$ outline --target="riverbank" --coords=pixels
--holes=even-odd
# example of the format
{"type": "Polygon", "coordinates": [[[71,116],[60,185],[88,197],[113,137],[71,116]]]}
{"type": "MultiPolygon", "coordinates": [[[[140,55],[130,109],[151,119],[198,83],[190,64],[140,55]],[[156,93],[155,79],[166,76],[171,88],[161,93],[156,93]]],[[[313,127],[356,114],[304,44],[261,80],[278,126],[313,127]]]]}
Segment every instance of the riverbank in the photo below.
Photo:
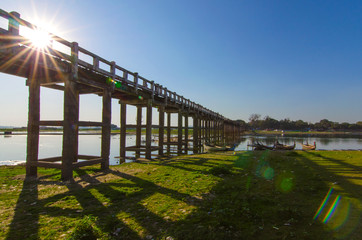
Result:
{"type": "Polygon", "coordinates": [[[1,186],[0,203],[0,238],[17,239],[79,239],[84,233],[88,238],[95,237],[102,239],[296,239],[330,239],[342,237],[350,239],[361,239],[362,234],[360,218],[362,211],[362,153],[357,151],[273,152],[247,152],[206,154],[183,156],[161,161],[129,163],[111,167],[109,171],[103,172],[91,167],[74,171],[75,183],[61,183],[59,171],[51,169],[39,169],[40,177],[36,180],[24,181],[25,168],[21,166],[0,166],[0,182],[1,186]],[[316,215],[323,200],[332,187],[333,190],[323,209],[316,215]],[[339,199],[334,212],[331,207],[334,200],[339,199]]]}
{"type": "Polygon", "coordinates": [[[289,131],[278,130],[278,131],[257,130],[255,131],[247,131],[243,134],[248,135],[266,135],[264,136],[272,135],[281,136],[279,135],[290,136],[306,136],[325,137],[358,137],[362,138],[362,132],[358,132],[336,131],[289,131]]]}

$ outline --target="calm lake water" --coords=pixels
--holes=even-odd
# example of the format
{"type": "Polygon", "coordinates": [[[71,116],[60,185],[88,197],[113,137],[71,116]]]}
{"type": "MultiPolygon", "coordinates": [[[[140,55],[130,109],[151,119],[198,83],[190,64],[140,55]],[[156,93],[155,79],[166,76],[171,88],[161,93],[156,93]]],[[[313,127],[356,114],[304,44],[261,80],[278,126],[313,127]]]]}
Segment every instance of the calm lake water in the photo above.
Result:
{"type": "MultiPolygon", "coordinates": [[[[322,137],[286,137],[278,136],[279,142],[286,144],[293,144],[295,140],[297,142],[296,149],[301,149],[301,146],[297,143],[307,141],[310,143],[316,142],[318,150],[362,150],[362,138],[322,137]]],[[[27,135],[12,135],[10,136],[0,135],[0,165],[10,165],[25,162],[26,156],[26,151],[27,135]]],[[[39,158],[43,158],[61,156],[62,146],[62,135],[40,135],[39,154],[39,158]]],[[[79,154],[100,156],[101,150],[101,135],[79,135],[79,154]]],[[[257,136],[244,136],[235,150],[252,150],[246,146],[253,138],[267,145],[272,145],[277,138],[274,136],[257,136]]],[[[115,157],[119,156],[120,135],[112,135],[111,140],[110,165],[114,165],[119,163],[119,160],[115,157]]],[[[127,146],[135,145],[135,135],[127,135],[127,146]]],[[[130,151],[126,156],[133,156],[130,151]]]]}

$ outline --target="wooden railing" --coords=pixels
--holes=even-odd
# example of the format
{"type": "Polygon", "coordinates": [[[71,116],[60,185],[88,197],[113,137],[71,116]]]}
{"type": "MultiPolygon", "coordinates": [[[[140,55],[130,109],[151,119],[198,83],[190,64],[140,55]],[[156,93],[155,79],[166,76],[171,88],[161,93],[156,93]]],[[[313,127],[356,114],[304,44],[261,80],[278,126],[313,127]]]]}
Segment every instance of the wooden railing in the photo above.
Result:
{"type": "MultiPolygon", "coordinates": [[[[134,89],[136,93],[139,91],[144,91],[150,93],[153,100],[155,96],[163,98],[166,103],[169,101],[191,110],[224,120],[229,120],[221,115],[210,110],[174,92],[159,84],[149,80],[141,76],[136,72],[132,72],[118,65],[113,61],[109,61],[81,47],[75,42],[70,42],[52,33],[48,33],[53,42],[63,45],[63,48],[67,48],[71,55],[65,53],[50,46],[43,50],[39,50],[53,57],[58,58],[71,64],[75,67],[79,67],[89,69],[112,79],[115,86],[122,84],[126,84],[134,89]],[[79,58],[80,53],[93,61],[90,63],[85,60],[79,58]],[[100,64],[104,65],[109,69],[107,70],[100,68],[100,64]]],[[[9,20],[8,30],[0,28],[0,34],[5,35],[15,35],[19,45],[27,45],[27,47],[32,47],[29,41],[25,41],[25,38],[19,35],[19,31],[20,25],[34,30],[39,28],[37,26],[22,19],[18,13],[14,12],[9,13],[1,9],[0,10],[0,17],[7,19],[9,20]]]]}

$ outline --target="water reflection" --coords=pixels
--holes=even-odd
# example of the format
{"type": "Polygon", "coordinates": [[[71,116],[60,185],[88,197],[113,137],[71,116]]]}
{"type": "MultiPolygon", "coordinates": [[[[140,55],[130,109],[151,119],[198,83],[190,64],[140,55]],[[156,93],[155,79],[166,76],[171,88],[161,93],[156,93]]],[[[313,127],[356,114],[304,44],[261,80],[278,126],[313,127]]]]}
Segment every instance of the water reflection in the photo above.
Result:
{"type": "Polygon", "coordinates": [[[313,144],[315,141],[317,146],[317,150],[362,150],[362,138],[328,137],[294,136],[255,136],[251,135],[249,136],[245,136],[246,141],[242,141],[235,150],[250,150],[251,148],[247,146],[247,145],[257,141],[264,144],[269,146],[274,145],[275,141],[287,145],[293,145],[296,141],[296,150],[301,150],[302,148],[299,143],[304,143],[309,142],[307,143],[313,144]]]}
{"type": "MultiPolygon", "coordinates": [[[[241,138],[236,150],[248,150],[247,144],[257,140],[266,145],[273,145],[276,140],[283,144],[291,145],[296,142],[296,150],[301,150],[301,145],[297,143],[304,143],[308,142],[312,144],[315,141],[317,145],[317,150],[348,150],[346,149],[358,150],[362,149],[362,138],[328,137],[314,137],[308,136],[304,137],[296,136],[249,136],[244,136],[241,138]]],[[[0,165],[25,162],[26,156],[26,151],[27,135],[12,135],[10,136],[0,135],[0,165]]],[[[40,135],[39,148],[39,158],[43,158],[61,156],[62,148],[62,135],[40,135]]],[[[101,135],[79,135],[79,154],[101,156],[101,135]]],[[[113,165],[119,164],[119,157],[120,135],[111,135],[110,164],[113,165]]],[[[126,146],[130,146],[135,145],[135,135],[126,135],[126,146]]],[[[134,152],[127,152],[125,156],[134,157],[134,152]]],[[[192,144],[191,142],[188,153],[192,154],[192,144]]],[[[158,142],[152,142],[152,145],[156,146],[158,142]]]]}

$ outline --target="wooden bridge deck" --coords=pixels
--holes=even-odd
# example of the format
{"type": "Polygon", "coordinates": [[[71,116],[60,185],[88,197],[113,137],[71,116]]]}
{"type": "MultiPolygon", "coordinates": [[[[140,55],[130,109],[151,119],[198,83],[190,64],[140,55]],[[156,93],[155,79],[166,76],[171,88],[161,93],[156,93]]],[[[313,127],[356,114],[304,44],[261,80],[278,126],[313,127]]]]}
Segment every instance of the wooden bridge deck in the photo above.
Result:
{"type": "Polygon", "coordinates": [[[29,40],[19,34],[20,27],[37,29],[36,26],[20,18],[20,14],[13,12],[9,13],[0,9],[0,17],[8,19],[8,29],[0,29],[0,72],[27,78],[26,84],[29,88],[28,140],[27,149],[27,176],[36,176],[38,167],[49,167],[62,169],[62,176],[64,180],[71,179],[73,168],[100,163],[103,169],[107,169],[109,164],[111,117],[111,99],[119,99],[121,115],[121,127],[120,156],[121,160],[126,160],[126,151],[134,151],[137,159],[143,151],[146,158],[150,159],[153,151],[158,151],[158,155],[162,156],[166,150],[170,154],[170,145],[174,144],[179,154],[188,151],[188,143],[192,140],[194,153],[199,153],[203,142],[224,143],[229,137],[234,139],[240,135],[241,129],[239,124],[180,95],[153,81],[147,79],[136,72],[132,72],[81,47],[75,42],[70,42],[49,32],[52,42],[62,46],[63,52],[49,46],[43,49],[35,48],[29,40]],[[62,156],[45,159],[38,159],[39,139],[39,126],[63,126],[63,149],[62,156]],[[64,120],[44,121],[40,120],[40,86],[64,91],[64,120]],[[78,155],[78,131],[80,126],[102,126],[102,147],[101,156],[90,156],[78,155]],[[79,98],[80,94],[96,94],[102,97],[103,106],[102,117],[102,122],[79,121],[79,98]],[[127,104],[137,106],[137,125],[131,125],[126,123],[127,104]],[[126,128],[136,127],[136,146],[126,147],[126,128]],[[159,143],[157,147],[151,146],[151,128],[159,128],[159,143]],[[165,129],[167,133],[166,138],[170,139],[171,128],[176,128],[178,132],[177,142],[165,141],[165,129]],[[152,107],[158,108],[159,114],[159,125],[152,125],[152,107]],[[178,116],[178,127],[171,126],[170,118],[175,112],[178,116]],[[189,141],[189,117],[193,117],[193,138],[189,141]],[[146,140],[145,145],[141,145],[141,128],[146,128],[146,140]],[[146,125],[141,124],[143,106],[147,109],[146,114],[146,125]],[[167,124],[165,124],[165,112],[167,116],[167,124]],[[91,62],[84,60],[91,58],[91,62]]]}

